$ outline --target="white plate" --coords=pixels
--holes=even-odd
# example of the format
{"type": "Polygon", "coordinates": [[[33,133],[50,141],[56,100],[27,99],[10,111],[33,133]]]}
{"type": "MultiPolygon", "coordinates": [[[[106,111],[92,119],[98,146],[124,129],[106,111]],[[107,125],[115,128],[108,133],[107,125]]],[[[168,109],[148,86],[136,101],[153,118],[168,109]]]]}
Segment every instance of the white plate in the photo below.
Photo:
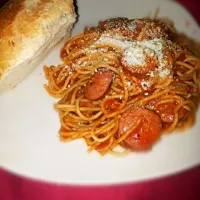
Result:
{"type": "MultiPolygon", "coordinates": [[[[80,140],[69,143],[60,143],[57,133],[60,125],[57,113],[53,110],[53,102],[56,101],[46,93],[43,87],[45,80],[42,68],[43,64],[57,64],[61,62],[59,58],[60,44],[45,58],[39,66],[24,82],[14,89],[0,96],[0,163],[2,167],[16,173],[41,180],[72,184],[102,184],[121,183],[142,180],[170,174],[191,167],[200,163],[200,136],[199,132],[200,128],[200,111],[197,115],[197,122],[193,128],[183,133],[163,136],[161,142],[155,146],[151,152],[145,153],[133,153],[125,157],[117,158],[109,155],[102,157],[96,152],[89,154],[86,151],[86,146],[84,142],[80,140]]],[[[133,18],[140,17],[145,17],[155,12],[156,8],[160,6],[160,16],[168,17],[174,21],[178,30],[186,33],[196,39],[200,35],[200,31],[197,24],[188,12],[182,7],[174,2],[161,0],[78,0],[79,21],[74,28],[73,34],[80,33],[86,25],[96,25],[98,21],[111,17],[122,16],[133,18]],[[186,22],[190,22],[188,26],[186,22]]]]}

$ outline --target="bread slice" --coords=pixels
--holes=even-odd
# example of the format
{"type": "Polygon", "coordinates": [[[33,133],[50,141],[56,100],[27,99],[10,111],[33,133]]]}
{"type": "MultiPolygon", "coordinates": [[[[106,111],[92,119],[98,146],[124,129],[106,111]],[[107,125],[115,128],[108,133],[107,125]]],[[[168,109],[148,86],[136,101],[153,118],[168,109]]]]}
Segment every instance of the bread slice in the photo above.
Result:
{"type": "Polygon", "coordinates": [[[64,37],[69,38],[70,36],[71,30],[76,18],[74,11],[73,0],[10,0],[0,11],[0,81],[0,93],[1,93],[14,87],[27,77],[33,70],[38,63],[47,53],[55,45],[64,37]]]}

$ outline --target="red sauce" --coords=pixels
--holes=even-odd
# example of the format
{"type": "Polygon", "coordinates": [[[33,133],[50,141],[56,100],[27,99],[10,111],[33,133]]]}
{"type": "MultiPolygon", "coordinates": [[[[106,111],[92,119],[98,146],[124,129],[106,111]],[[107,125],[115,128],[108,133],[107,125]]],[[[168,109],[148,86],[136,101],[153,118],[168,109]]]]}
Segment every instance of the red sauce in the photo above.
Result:
{"type": "Polygon", "coordinates": [[[98,147],[97,145],[95,149],[97,149],[95,150],[101,149],[105,147],[109,144],[109,140],[110,139],[106,140],[98,145],[98,147]]]}
{"type": "Polygon", "coordinates": [[[104,106],[107,112],[110,113],[117,111],[119,106],[120,106],[120,100],[113,99],[109,99],[105,101],[104,106]]]}
{"type": "Polygon", "coordinates": [[[67,53],[65,49],[63,48],[62,48],[60,53],[60,57],[63,58],[65,58],[67,55],[67,53]]]}

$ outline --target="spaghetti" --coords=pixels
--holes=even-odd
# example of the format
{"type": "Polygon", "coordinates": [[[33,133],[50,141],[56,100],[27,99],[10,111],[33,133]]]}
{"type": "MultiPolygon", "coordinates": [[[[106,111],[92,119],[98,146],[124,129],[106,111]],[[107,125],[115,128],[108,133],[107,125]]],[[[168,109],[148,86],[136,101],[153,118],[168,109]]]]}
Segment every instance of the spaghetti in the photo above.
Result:
{"type": "Polygon", "coordinates": [[[96,27],[86,28],[83,34],[73,37],[66,43],[61,52],[61,56],[63,63],[58,66],[44,66],[44,69],[48,83],[45,87],[48,93],[54,97],[60,99],[55,105],[55,108],[59,114],[61,126],[59,133],[61,141],[67,142],[83,137],[89,147],[88,151],[97,150],[102,155],[109,152],[113,153],[115,148],[120,145],[126,149],[136,151],[141,151],[150,149],[160,138],[161,134],[170,133],[177,128],[185,127],[193,124],[195,117],[195,111],[197,110],[200,84],[200,59],[191,52],[173,40],[173,34],[170,29],[161,22],[147,19],[137,20],[129,20],[125,18],[117,18],[103,21],[96,27]]]}

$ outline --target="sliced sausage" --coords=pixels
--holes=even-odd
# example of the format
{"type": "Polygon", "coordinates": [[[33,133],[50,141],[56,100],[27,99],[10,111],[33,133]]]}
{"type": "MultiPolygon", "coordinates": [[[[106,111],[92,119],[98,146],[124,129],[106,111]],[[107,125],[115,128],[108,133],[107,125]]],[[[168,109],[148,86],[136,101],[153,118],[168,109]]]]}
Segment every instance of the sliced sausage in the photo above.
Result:
{"type": "Polygon", "coordinates": [[[87,83],[86,87],[85,88],[85,97],[89,100],[96,100],[102,97],[106,92],[109,88],[110,85],[112,81],[112,73],[111,71],[104,68],[103,68],[98,71],[99,72],[94,73],[94,74],[91,78],[87,83]]]}
{"type": "Polygon", "coordinates": [[[121,118],[120,117],[118,135],[121,136],[131,129],[136,122],[141,118],[141,122],[137,128],[122,142],[122,146],[123,146],[134,151],[142,151],[150,149],[155,142],[160,138],[162,123],[161,125],[161,120],[159,116],[154,112],[150,110],[143,108],[131,107],[124,113],[123,114],[121,118]]]}

